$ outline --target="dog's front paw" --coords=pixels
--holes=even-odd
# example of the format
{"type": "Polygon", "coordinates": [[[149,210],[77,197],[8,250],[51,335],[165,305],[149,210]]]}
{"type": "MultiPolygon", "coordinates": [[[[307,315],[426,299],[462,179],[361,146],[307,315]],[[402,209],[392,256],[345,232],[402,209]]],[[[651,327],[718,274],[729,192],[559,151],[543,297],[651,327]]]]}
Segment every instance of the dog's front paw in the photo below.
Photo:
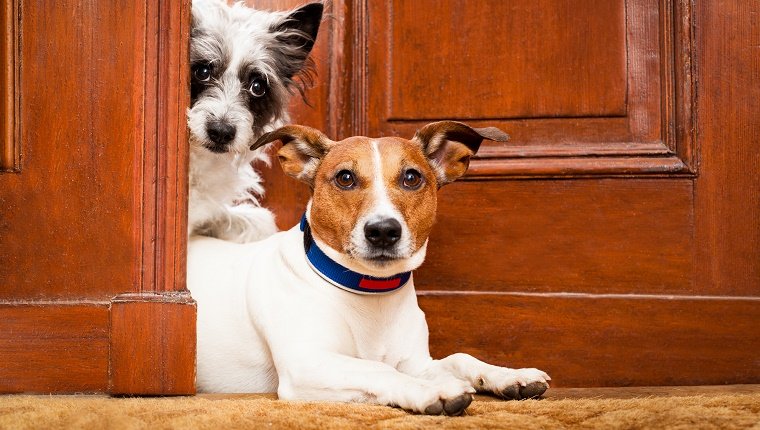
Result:
{"type": "Polygon", "coordinates": [[[515,369],[501,368],[481,378],[481,388],[485,391],[489,391],[502,398],[509,400],[518,400],[536,398],[541,396],[549,387],[549,382],[551,379],[548,374],[538,369],[532,368],[515,369]]]}
{"type": "Polygon", "coordinates": [[[414,386],[407,386],[396,401],[390,403],[412,412],[430,415],[440,415],[457,416],[462,415],[472,401],[475,390],[468,384],[458,379],[450,379],[445,382],[431,382],[414,386]]]}
{"type": "Polygon", "coordinates": [[[473,399],[473,395],[469,393],[465,393],[453,398],[443,399],[437,400],[425,408],[424,414],[431,415],[441,415],[442,413],[449,416],[457,416],[462,415],[473,399]]]}

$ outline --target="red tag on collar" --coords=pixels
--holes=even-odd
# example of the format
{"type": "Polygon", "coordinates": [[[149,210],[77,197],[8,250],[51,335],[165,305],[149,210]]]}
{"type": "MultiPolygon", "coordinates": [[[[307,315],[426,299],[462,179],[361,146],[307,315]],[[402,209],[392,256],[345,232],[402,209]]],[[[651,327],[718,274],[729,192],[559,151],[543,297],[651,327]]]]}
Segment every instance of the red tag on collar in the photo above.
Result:
{"type": "Polygon", "coordinates": [[[371,290],[390,290],[398,287],[401,282],[401,278],[399,277],[387,280],[378,280],[370,279],[365,277],[360,280],[359,285],[360,288],[371,290]]]}

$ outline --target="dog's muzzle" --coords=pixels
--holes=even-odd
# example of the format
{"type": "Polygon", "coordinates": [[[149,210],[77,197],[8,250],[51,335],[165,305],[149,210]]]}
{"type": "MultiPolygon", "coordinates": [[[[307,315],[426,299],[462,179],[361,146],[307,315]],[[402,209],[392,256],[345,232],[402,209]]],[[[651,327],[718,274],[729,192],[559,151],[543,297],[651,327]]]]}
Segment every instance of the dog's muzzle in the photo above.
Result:
{"type": "Polygon", "coordinates": [[[236,136],[236,127],[225,122],[216,120],[218,121],[209,121],[207,124],[206,131],[211,144],[206,146],[210,151],[218,153],[227,152],[229,144],[236,136]]]}

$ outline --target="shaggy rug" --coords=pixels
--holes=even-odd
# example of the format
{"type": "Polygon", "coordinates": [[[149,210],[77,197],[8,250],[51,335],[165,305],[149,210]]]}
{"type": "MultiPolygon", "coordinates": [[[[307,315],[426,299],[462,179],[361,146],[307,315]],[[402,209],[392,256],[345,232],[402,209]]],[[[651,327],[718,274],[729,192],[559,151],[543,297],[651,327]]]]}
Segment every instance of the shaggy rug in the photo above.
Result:
{"type": "Polygon", "coordinates": [[[478,429],[507,428],[511,429],[616,428],[666,429],[749,428],[760,429],[760,386],[735,386],[729,387],[609,389],[550,389],[544,400],[498,401],[479,395],[462,417],[437,417],[414,415],[388,407],[348,404],[279,401],[268,395],[212,395],[189,397],[119,398],[85,395],[63,396],[42,396],[20,395],[0,396],[0,429],[90,428],[95,429],[261,429],[292,428],[315,429],[478,429]]]}

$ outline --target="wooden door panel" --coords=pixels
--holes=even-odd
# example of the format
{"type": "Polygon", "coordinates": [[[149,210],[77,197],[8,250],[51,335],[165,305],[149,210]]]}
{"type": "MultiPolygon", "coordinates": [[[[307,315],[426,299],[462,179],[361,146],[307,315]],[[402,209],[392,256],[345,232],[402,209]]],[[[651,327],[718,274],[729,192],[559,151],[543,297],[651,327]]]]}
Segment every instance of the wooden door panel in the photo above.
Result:
{"type": "Polygon", "coordinates": [[[129,269],[136,258],[135,249],[129,246],[112,246],[132,236],[133,201],[135,128],[133,119],[139,100],[133,97],[133,71],[137,66],[134,52],[139,48],[135,38],[126,36],[136,25],[136,15],[131,8],[99,2],[74,14],[65,3],[52,8],[20,4],[23,14],[13,38],[21,41],[18,62],[8,67],[19,68],[19,87],[15,87],[21,108],[16,112],[19,132],[9,144],[21,148],[20,172],[0,174],[0,206],[3,212],[0,227],[0,261],[5,262],[0,277],[4,299],[107,298],[132,288],[132,274],[129,269]]]}
{"type": "Polygon", "coordinates": [[[4,30],[0,42],[0,111],[4,114],[0,130],[0,307],[0,392],[111,392],[123,394],[186,394],[194,392],[195,306],[185,289],[187,149],[185,112],[188,102],[188,68],[189,0],[97,2],[70,0],[51,5],[29,0],[4,1],[0,16],[4,30]],[[163,347],[175,347],[171,357],[154,353],[163,347]]]}
{"type": "Polygon", "coordinates": [[[417,276],[423,288],[482,290],[620,292],[663,293],[693,290],[693,154],[690,10],[687,4],[644,0],[626,0],[585,6],[563,1],[519,2],[490,1],[469,5],[451,0],[442,2],[357,2],[355,14],[367,24],[358,28],[358,51],[367,50],[367,63],[356,65],[359,104],[355,104],[358,134],[411,136],[418,127],[431,120],[459,118],[476,125],[497,125],[513,135],[508,143],[484,142],[463,181],[441,190],[441,205],[427,264],[417,276]],[[466,244],[476,244],[471,265],[450,263],[466,244]],[[549,112],[544,98],[557,103],[549,112]],[[536,80],[535,67],[547,75],[536,80]],[[644,182],[633,177],[662,178],[644,182]]]}
{"type": "MultiPolygon", "coordinates": [[[[464,350],[501,365],[545,367],[553,376],[555,386],[760,383],[760,369],[757,365],[760,277],[760,172],[755,142],[760,139],[756,116],[760,95],[752,79],[760,73],[754,57],[757,34],[751,20],[759,13],[758,4],[739,1],[698,3],[692,11],[692,2],[636,0],[582,4],[562,1],[382,1],[348,0],[332,2],[327,39],[327,57],[317,57],[320,83],[328,90],[315,100],[316,109],[296,106],[293,120],[319,126],[335,139],[359,134],[412,136],[419,126],[436,119],[462,119],[477,126],[499,125],[513,136],[507,144],[484,143],[464,180],[441,189],[438,221],[431,236],[427,260],[415,275],[422,309],[427,313],[434,357],[464,350]],[[314,112],[324,113],[321,124],[314,112]]],[[[282,228],[292,226],[301,214],[309,191],[274,168],[269,174],[267,204],[275,208],[282,228]]]]}
{"type": "Polygon", "coordinates": [[[709,294],[717,292],[693,287],[693,224],[691,220],[693,192],[692,181],[660,179],[629,180],[605,179],[607,180],[463,182],[451,184],[439,191],[439,209],[425,263],[416,273],[415,282],[419,289],[482,291],[530,291],[555,292],[578,291],[598,293],[655,293],[676,294],[686,292],[709,294]]]}
{"type": "Polygon", "coordinates": [[[471,3],[452,1],[397,2],[393,1],[358,3],[360,19],[367,21],[357,28],[359,40],[358,53],[366,51],[366,64],[358,64],[358,85],[367,87],[355,89],[358,129],[371,135],[396,134],[411,136],[418,127],[433,120],[462,119],[477,125],[496,125],[508,131],[513,139],[505,144],[486,143],[472,164],[470,176],[546,176],[657,174],[690,173],[690,135],[676,130],[689,130],[690,105],[678,101],[687,99],[692,90],[686,68],[689,64],[689,16],[684,5],[652,0],[633,0],[587,4],[565,1],[487,2],[471,3]]]}
{"type": "Polygon", "coordinates": [[[757,353],[760,348],[760,332],[756,329],[760,314],[760,298],[714,299],[684,296],[599,296],[580,294],[573,295],[487,294],[461,294],[454,297],[422,292],[419,300],[430,324],[431,353],[436,357],[442,357],[456,351],[462,351],[511,367],[537,367],[550,373],[554,387],[592,386],[747,384],[760,381],[757,353]]]}
{"type": "Polygon", "coordinates": [[[583,3],[565,0],[529,0],[502,2],[472,2],[451,0],[430,2],[372,2],[370,32],[375,28],[375,20],[387,15],[387,23],[378,23],[386,37],[387,51],[371,52],[372,58],[382,62],[387,89],[387,117],[389,121],[453,118],[481,120],[502,120],[506,118],[560,118],[625,116],[627,110],[626,63],[626,14],[624,2],[583,3]]]}
{"type": "Polygon", "coordinates": [[[695,181],[695,209],[700,216],[696,217],[697,264],[695,268],[698,283],[717,287],[729,294],[760,296],[760,144],[760,87],[757,83],[760,72],[757,48],[760,44],[760,29],[757,18],[760,14],[760,3],[734,0],[726,3],[697,2],[697,15],[700,19],[700,29],[697,33],[697,46],[701,55],[697,64],[697,73],[701,78],[697,112],[700,140],[700,175],[695,181]]]}
{"type": "Polygon", "coordinates": [[[103,392],[108,389],[109,373],[109,309],[107,303],[90,304],[58,303],[47,302],[32,304],[0,304],[0,380],[0,393],[15,392],[37,392],[42,393],[59,392],[103,392]]]}

